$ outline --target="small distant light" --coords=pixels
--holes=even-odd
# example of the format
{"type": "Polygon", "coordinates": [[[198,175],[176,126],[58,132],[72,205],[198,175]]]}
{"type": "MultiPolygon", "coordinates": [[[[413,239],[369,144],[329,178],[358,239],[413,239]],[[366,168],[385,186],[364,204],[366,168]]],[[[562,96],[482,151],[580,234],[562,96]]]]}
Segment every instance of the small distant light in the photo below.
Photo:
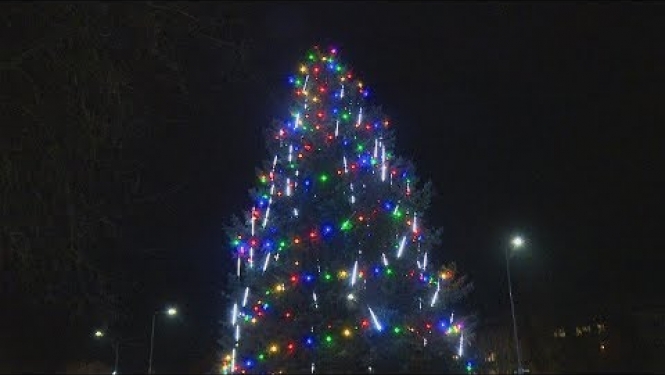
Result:
{"type": "Polygon", "coordinates": [[[170,308],[168,308],[167,313],[169,316],[173,316],[177,314],[177,309],[172,307],[170,308]]]}
{"type": "Polygon", "coordinates": [[[95,333],[95,337],[103,337],[104,335],[104,333],[102,331],[98,330],[95,333]]]}

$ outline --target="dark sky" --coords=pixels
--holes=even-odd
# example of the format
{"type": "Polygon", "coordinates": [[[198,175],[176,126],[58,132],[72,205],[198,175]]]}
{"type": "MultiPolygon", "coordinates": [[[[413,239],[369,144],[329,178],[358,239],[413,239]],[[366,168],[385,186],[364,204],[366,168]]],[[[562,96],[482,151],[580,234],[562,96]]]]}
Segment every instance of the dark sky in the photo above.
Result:
{"type": "MultiPolygon", "coordinates": [[[[232,91],[210,87],[201,101],[202,119],[162,146],[188,170],[181,176],[163,176],[167,180],[182,180],[188,183],[169,204],[149,218],[144,234],[148,245],[165,250],[164,263],[153,264],[155,301],[173,300],[184,307],[191,338],[181,339],[177,351],[215,337],[215,321],[226,316],[219,296],[225,277],[229,252],[222,228],[230,216],[250,207],[247,192],[254,182],[254,168],[268,156],[257,133],[274,119],[288,116],[286,79],[311,45],[333,43],[341,48],[342,57],[369,86],[378,102],[393,120],[399,155],[413,159],[420,177],[434,182],[438,195],[428,215],[432,223],[445,229],[439,260],[455,260],[477,287],[468,302],[486,318],[504,316],[508,311],[503,251],[512,233],[523,233],[529,245],[512,262],[518,313],[572,310],[587,304],[635,306],[662,301],[657,250],[661,249],[663,152],[660,128],[665,120],[664,10],[661,4],[627,2],[602,5],[548,2],[505,5],[498,3],[331,3],[255,4],[241,9],[248,22],[253,41],[249,58],[253,84],[232,91]]],[[[197,78],[204,88],[207,76],[215,75],[215,59],[202,56],[197,78]]]]}

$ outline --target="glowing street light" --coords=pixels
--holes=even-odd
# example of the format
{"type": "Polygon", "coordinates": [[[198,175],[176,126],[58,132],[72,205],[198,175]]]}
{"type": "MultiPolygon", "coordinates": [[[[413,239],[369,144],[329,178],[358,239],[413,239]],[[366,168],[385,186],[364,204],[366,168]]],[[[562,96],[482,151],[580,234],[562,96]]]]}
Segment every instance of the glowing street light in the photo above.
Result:
{"type": "MultiPolygon", "coordinates": [[[[119,348],[120,342],[117,340],[112,340],[112,345],[114,350],[115,356],[114,366],[114,370],[112,374],[117,374],[118,369],[119,357],[119,348]]],[[[100,339],[106,336],[105,332],[101,330],[96,330],[94,333],[95,338],[100,339]]]]}
{"type": "Polygon", "coordinates": [[[164,310],[159,310],[154,312],[152,316],[151,334],[150,343],[149,366],[148,370],[148,374],[152,374],[152,366],[153,360],[154,344],[155,324],[156,318],[158,314],[164,314],[170,317],[174,317],[177,313],[177,309],[172,306],[164,310]]]}
{"type": "Polygon", "coordinates": [[[511,308],[515,344],[517,359],[517,373],[521,375],[523,373],[519,343],[518,337],[514,303],[513,299],[511,282],[509,264],[510,254],[511,250],[516,250],[520,248],[524,245],[524,239],[520,236],[515,236],[511,241],[512,247],[506,247],[505,254],[509,293],[511,308]]]}

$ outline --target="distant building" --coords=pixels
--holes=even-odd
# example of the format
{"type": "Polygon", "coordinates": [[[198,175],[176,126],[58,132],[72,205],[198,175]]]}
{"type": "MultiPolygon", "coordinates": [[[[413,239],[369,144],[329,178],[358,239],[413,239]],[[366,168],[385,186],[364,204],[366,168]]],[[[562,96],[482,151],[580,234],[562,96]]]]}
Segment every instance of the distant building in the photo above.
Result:
{"type": "MultiPolygon", "coordinates": [[[[615,311],[611,313],[596,314],[584,313],[570,313],[552,317],[545,317],[534,314],[523,316],[519,323],[519,333],[523,363],[523,367],[530,369],[532,373],[596,373],[619,372],[665,373],[665,308],[643,308],[630,311],[615,311]]],[[[510,319],[501,319],[501,324],[487,324],[479,328],[477,334],[477,349],[479,353],[479,368],[481,373],[511,373],[516,365],[514,343],[510,319]]]]}

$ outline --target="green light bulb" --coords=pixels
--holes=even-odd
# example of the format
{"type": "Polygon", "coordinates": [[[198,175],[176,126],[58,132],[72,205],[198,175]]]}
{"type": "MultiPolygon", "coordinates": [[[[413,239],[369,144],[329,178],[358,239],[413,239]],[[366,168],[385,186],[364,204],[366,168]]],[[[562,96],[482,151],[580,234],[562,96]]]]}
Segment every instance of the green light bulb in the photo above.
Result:
{"type": "Polygon", "coordinates": [[[324,277],[326,281],[327,280],[331,280],[332,278],[331,274],[327,273],[326,273],[324,277]]]}
{"type": "Polygon", "coordinates": [[[328,176],[326,174],[322,174],[319,179],[320,179],[321,182],[326,182],[328,180],[328,176]]]}
{"type": "Polygon", "coordinates": [[[393,331],[394,331],[395,334],[399,334],[401,331],[402,330],[398,327],[395,327],[393,331]]]}
{"type": "Polygon", "coordinates": [[[264,354],[261,354],[258,356],[259,360],[263,360],[265,358],[264,354]]]}
{"type": "Polygon", "coordinates": [[[341,229],[343,231],[345,231],[351,229],[352,225],[350,221],[351,220],[347,220],[342,224],[341,229]]]}
{"type": "Polygon", "coordinates": [[[327,335],[326,338],[326,342],[331,343],[332,341],[332,337],[329,335],[327,335]]]}

